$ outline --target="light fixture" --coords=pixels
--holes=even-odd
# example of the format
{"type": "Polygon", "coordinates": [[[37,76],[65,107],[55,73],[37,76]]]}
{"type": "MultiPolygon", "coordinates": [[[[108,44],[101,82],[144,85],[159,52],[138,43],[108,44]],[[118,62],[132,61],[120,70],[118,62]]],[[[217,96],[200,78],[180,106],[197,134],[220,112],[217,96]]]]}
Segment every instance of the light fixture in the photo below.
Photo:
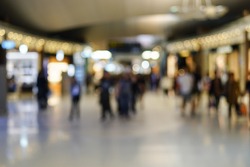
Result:
{"type": "Polygon", "coordinates": [[[155,51],[144,51],[142,54],[142,58],[147,60],[150,59],[156,60],[159,59],[160,55],[159,52],[155,51]]]}
{"type": "Polygon", "coordinates": [[[182,50],[180,53],[181,57],[185,58],[189,57],[190,53],[189,50],[182,50]]]}
{"type": "Polygon", "coordinates": [[[140,65],[138,64],[134,64],[132,67],[133,71],[137,73],[139,73],[140,69],[140,65]]]}
{"type": "Polygon", "coordinates": [[[73,77],[75,74],[75,66],[73,64],[69,64],[68,68],[67,73],[69,77],[73,77]]]}
{"type": "Polygon", "coordinates": [[[64,51],[62,50],[58,50],[56,54],[56,58],[58,61],[62,61],[64,58],[64,51]]]}
{"type": "Polygon", "coordinates": [[[155,51],[152,51],[151,53],[151,57],[154,61],[155,60],[159,59],[160,55],[159,52],[155,51]]]}
{"type": "Polygon", "coordinates": [[[189,17],[193,19],[203,20],[210,19],[216,19],[226,14],[228,10],[225,6],[219,5],[217,6],[212,4],[211,0],[182,0],[182,4],[179,6],[173,6],[170,8],[170,12],[176,14],[180,14],[184,16],[185,17],[189,17]]]}
{"type": "Polygon", "coordinates": [[[92,48],[90,46],[86,46],[88,47],[85,47],[81,54],[82,57],[85,58],[89,58],[91,56],[92,52],[92,48]]]}
{"type": "Polygon", "coordinates": [[[19,46],[19,49],[20,53],[25,54],[28,52],[28,46],[24,44],[23,44],[19,46]]]}
{"type": "Polygon", "coordinates": [[[14,41],[12,40],[4,40],[1,45],[2,47],[3,48],[7,50],[14,49],[16,45],[14,41]]]}
{"type": "Polygon", "coordinates": [[[142,54],[142,58],[145,59],[150,59],[151,57],[151,51],[144,51],[142,54]]]}
{"type": "Polygon", "coordinates": [[[147,69],[151,66],[150,65],[148,61],[143,61],[141,64],[141,65],[143,69],[147,69]]]}
{"type": "Polygon", "coordinates": [[[92,59],[96,60],[103,59],[107,59],[105,60],[112,58],[112,53],[110,51],[106,50],[96,50],[98,51],[94,51],[91,56],[92,59]]]}
{"type": "Polygon", "coordinates": [[[105,70],[109,72],[114,72],[116,69],[116,65],[113,63],[108,63],[107,65],[106,63],[105,70]]]}

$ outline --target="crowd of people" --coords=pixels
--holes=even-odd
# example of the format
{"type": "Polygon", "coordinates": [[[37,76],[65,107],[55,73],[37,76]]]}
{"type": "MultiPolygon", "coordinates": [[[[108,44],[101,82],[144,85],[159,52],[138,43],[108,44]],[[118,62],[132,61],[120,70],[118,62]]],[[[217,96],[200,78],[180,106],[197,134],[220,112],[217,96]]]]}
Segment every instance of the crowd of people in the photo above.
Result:
{"type": "Polygon", "coordinates": [[[218,70],[214,72],[214,78],[210,78],[208,74],[202,77],[202,76],[194,72],[191,72],[186,66],[184,69],[180,70],[179,74],[176,78],[176,82],[175,87],[176,93],[180,95],[183,99],[183,102],[181,110],[182,115],[185,115],[185,109],[187,102],[191,102],[191,115],[195,115],[196,111],[196,107],[199,102],[201,93],[205,91],[209,97],[209,101],[208,105],[209,109],[214,108],[217,113],[219,112],[219,105],[222,98],[226,99],[228,107],[228,118],[230,119],[232,116],[232,112],[235,111],[236,115],[239,116],[245,115],[247,111],[242,111],[241,105],[240,98],[244,93],[240,92],[239,83],[235,80],[235,76],[233,72],[223,73],[218,70]]]}
{"type": "Polygon", "coordinates": [[[114,89],[115,98],[117,103],[117,111],[119,115],[119,117],[127,119],[130,118],[131,113],[135,114],[137,110],[136,107],[136,103],[138,100],[142,101],[143,95],[145,91],[146,86],[146,82],[142,75],[140,76],[134,75],[130,73],[125,73],[120,76],[116,80],[112,79],[109,73],[105,71],[103,77],[100,81],[99,87],[98,87],[101,109],[102,110],[101,115],[101,120],[105,120],[108,114],[110,118],[113,118],[114,116],[113,110],[110,103],[111,90],[114,89]]]}
{"type": "MultiPolygon", "coordinates": [[[[149,90],[154,91],[158,91],[157,89],[161,88],[164,94],[168,95],[171,90],[178,96],[182,97],[181,114],[182,116],[186,115],[186,107],[189,102],[191,105],[191,116],[196,116],[197,105],[200,101],[201,93],[205,91],[209,96],[208,108],[214,108],[217,113],[219,112],[219,104],[222,97],[226,99],[228,106],[228,118],[232,118],[232,110],[239,116],[244,115],[246,111],[243,111],[239,100],[241,93],[239,88],[239,84],[235,79],[234,73],[230,72],[227,73],[226,77],[222,77],[222,73],[219,71],[214,71],[214,77],[210,78],[208,74],[201,76],[198,70],[192,71],[187,67],[184,68],[180,69],[177,76],[174,79],[167,76],[158,77],[160,75],[152,74],[146,77],[140,74],[136,75],[129,72],[125,72],[120,75],[115,77],[106,71],[103,72],[103,75],[98,84],[94,86],[95,88],[95,93],[98,93],[99,97],[100,111],[100,119],[105,120],[108,118],[113,119],[117,112],[120,118],[128,119],[137,112],[137,102],[140,101],[142,109],[143,105],[143,98],[145,91],[149,90]],[[112,108],[111,101],[112,94],[113,96],[114,94],[117,105],[117,109],[112,108]]],[[[77,82],[75,78],[71,78],[71,86],[70,90],[72,102],[69,118],[71,121],[75,116],[79,119],[80,113],[79,102],[82,94],[81,85],[77,82]]],[[[48,82],[46,81],[44,73],[40,71],[37,82],[38,91],[37,96],[39,108],[43,109],[47,107],[48,82]]],[[[250,82],[247,82],[246,88],[250,90],[250,82]]],[[[92,83],[88,78],[88,86],[92,83]]],[[[90,91],[88,87],[87,93],[90,91]]]]}

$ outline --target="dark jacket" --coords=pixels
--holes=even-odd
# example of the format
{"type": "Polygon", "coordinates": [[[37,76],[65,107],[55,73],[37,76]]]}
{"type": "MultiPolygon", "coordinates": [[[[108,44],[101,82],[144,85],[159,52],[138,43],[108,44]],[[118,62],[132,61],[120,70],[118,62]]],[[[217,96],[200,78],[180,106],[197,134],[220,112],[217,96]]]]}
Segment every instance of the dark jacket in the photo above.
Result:
{"type": "Polygon", "coordinates": [[[239,89],[239,85],[238,82],[234,81],[228,81],[226,84],[226,97],[229,104],[236,104],[238,99],[238,97],[240,93],[239,89]]]}

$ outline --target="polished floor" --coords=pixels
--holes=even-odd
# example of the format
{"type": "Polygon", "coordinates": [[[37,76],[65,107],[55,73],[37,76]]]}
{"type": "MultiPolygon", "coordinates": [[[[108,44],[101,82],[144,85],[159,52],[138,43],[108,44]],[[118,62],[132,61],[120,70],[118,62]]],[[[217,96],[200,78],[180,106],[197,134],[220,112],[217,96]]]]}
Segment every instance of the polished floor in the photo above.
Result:
{"type": "MultiPolygon", "coordinates": [[[[160,93],[148,92],[144,98],[144,103],[137,106],[138,112],[128,120],[116,117],[112,120],[100,121],[100,108],[98,104],[98,99],[96,95],[84,95],[81,100],[81,118],[70,122],[68,118],[70,107],[70,97],[58,98],[54,97],[50,99],[50,107],[45,111],[38,111],[35,98],[10,99],[8,103],[9,111],[9,117],[0,117],[0,167],[67,167],[71,166],[78,167],[187,167],[250,167],[250,137],[247,119],[233,116],[232,120],[228,120],[226,115],[225,108],[221,107],[219,114],[212,110],[208,110],[206,106],[207,102],[205,94],[197,107],[197,116],[191,117],[189,113],[190,105],[186,109],[186,114],[183,118],[180,113],[180,99],[171,94],[168,98],[160,93]]],[[[113,101],[113,107],[115,111],[116,106],[115,101],[113,101]]]]}

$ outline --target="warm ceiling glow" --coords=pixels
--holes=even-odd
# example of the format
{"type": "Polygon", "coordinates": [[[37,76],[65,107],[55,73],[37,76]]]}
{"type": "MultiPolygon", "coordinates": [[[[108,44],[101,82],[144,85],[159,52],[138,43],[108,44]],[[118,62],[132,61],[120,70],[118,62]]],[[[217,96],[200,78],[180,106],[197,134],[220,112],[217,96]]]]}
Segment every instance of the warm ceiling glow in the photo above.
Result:
{"type": "Polygon", "coordinates": [[[91,56],[92,59],[110,59],[112,56],[111,52],[110,52],[106,50],[96,50],[98,51],[94,51],[91,56]]]}
{"type": "Polygon", "coordinates": [[[159,52],[155,51],[144,51],[142,54],[142,58],[145,59],[151,59],[155,60],[159,59],[160,55],[159,52]]]}

